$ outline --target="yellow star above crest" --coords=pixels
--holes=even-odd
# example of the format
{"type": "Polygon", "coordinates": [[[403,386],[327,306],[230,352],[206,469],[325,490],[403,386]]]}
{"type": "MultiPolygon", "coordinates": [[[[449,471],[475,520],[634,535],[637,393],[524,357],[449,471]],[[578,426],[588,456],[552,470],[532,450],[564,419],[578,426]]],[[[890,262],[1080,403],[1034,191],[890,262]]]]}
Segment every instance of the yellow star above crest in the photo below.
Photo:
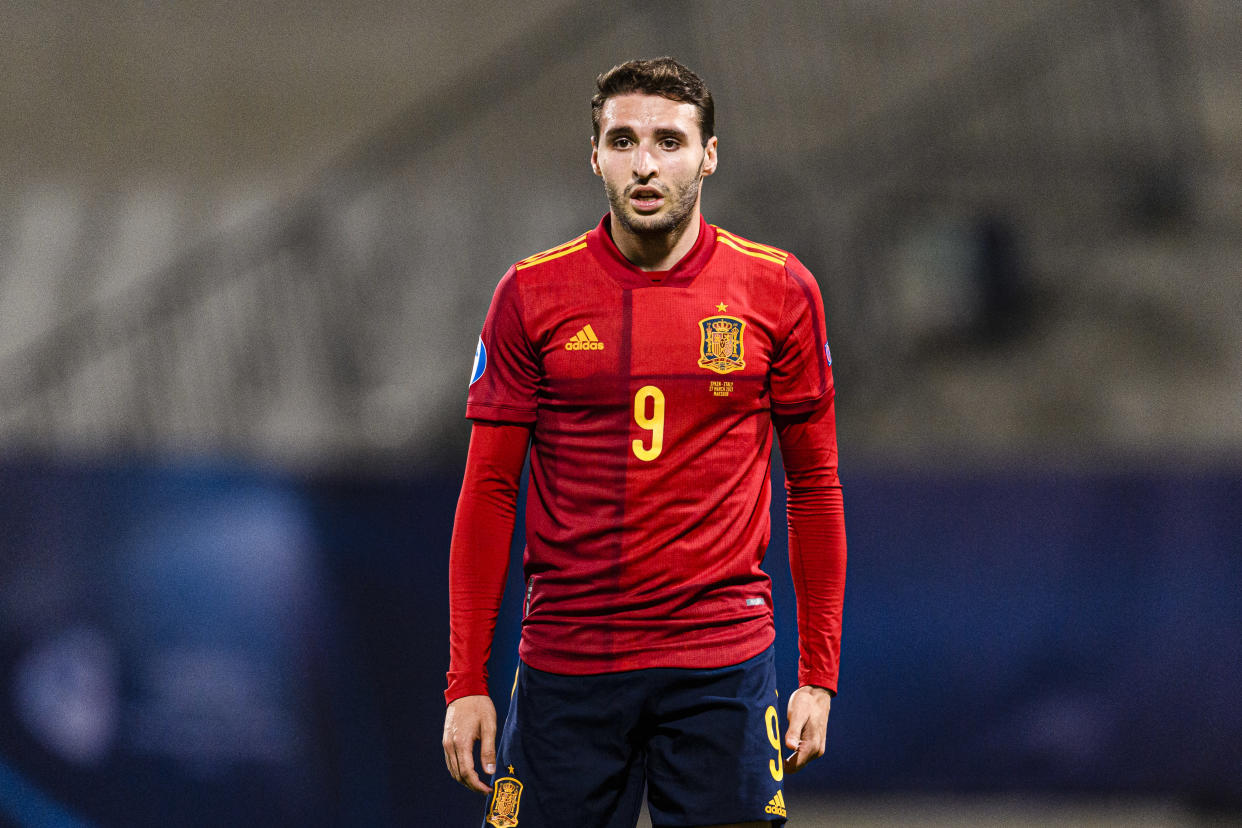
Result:
{"type": "Polygon", "coordinates": [[[508,766],[508,771],[511,776],[514,772],[514,767],[511,765],[508,766]]]}
{"type": "Polygon", "coordinates": [[[719,312],[723,312],[727,310],[727,306],[723,301],[716,306],[716,310],[719,312]]]}

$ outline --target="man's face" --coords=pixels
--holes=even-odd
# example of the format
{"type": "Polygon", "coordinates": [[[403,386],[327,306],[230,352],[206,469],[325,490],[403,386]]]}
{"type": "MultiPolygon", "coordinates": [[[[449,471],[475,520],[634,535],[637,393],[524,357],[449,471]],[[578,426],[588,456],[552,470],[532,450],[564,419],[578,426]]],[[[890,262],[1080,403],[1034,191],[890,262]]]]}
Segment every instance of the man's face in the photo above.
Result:
{"type": "Polygon", "coordinates": [[[613,215],[631,232],[637,235],[666,234],[685,226],[696,212],[702,178],[716,169],[716,140],[714,136],[703,146],[695,106],[654,95],[631,93],[608,98],[600,113],[600,137],[593,141],[591,160],[593,171],[602,178],[613,215]]]}

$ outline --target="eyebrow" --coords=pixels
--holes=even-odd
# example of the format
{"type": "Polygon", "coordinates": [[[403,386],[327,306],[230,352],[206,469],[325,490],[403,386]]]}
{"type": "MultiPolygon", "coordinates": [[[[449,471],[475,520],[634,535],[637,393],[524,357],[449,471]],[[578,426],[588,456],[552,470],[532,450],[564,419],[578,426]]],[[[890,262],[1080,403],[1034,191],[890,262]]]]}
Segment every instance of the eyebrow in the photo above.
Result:
{"type": "Polygon", "coordinates": [[[604,135],[605,140],[610,140],[619,137],[633,137],[636,133],[630,126],[618,126],[608,129],[604,135]]]}
{"type": "MultiPolygon", "coordinates": [[[[675,128],[667,127],[654,129],[654,135],[657,140],[670,137],[685,141],[688,135],[683,131],[675,128]]],[[[636,134],[634,128],[627,126],[618,126],[609,129],[604,135],[605,140],[611,140],[618,137],[634,137],[636,134]]]]}

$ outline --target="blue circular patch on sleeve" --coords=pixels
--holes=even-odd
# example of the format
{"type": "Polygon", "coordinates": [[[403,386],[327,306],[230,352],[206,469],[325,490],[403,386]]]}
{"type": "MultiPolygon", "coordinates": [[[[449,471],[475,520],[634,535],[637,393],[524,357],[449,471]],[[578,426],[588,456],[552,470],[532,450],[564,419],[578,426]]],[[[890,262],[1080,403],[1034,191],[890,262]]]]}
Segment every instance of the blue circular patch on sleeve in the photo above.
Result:
{"type": "Polygon", "coordinates": [[[486,368],[487,358],[486,349],[480,337],[476,349],[470,383],[472,385],[482,376],[486,368]]]}

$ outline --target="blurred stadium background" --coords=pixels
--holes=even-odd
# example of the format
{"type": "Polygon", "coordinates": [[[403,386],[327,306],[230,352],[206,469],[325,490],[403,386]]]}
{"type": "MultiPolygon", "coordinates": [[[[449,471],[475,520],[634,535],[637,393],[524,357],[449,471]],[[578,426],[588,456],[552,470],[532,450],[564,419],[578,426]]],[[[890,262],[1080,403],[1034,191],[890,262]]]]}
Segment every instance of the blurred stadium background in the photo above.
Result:
{"type": "MultiPolygon", "coordinates": [[[[851,552],[842,683],[825,759],[787,783],[792,825],[1200,825],[1242,820],[1242,120],[1242,6],[1234,0],[1025,0],[534,3],[91,2],[0,5],[0,756],[0,820],[15,825],[476,825],[481,802],[447,778],[438,746],[446,649],[446,551],[469,427],[461,416],[475,341],[493,286],[509,263],[588,229],[607,207],[588,165],[589,99],[595,74],[628,57],[672,54],[704,74],[717,99],[722,168],[705,189],[707,219],[745,236],[794,250],[821,280],[833,349],[851,552]]],[[[792,594],[779,527],[772,544],[783,695],[793,674],[792,594]]],[[[516,607],[506,604],[492,675],[512,674],[516,607]]]]}

